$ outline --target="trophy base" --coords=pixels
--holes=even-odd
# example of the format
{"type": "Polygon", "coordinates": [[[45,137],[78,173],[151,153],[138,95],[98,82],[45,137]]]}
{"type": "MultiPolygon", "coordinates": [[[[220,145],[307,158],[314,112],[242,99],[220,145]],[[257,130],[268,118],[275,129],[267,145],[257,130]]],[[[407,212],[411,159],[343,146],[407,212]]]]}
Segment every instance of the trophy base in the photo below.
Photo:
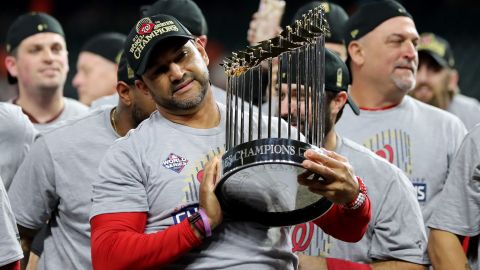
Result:
{"type": "Polygon", "coordinates": [[[318,147],[299,141],[280,138],[270,138],[252,141],[238,145],[225,153],[222,158],[223,166],[223,175],[215,191],[226,216],[233,219],[245,221],[253,221],[268,226],[288,226],[303,223],[319,217],[331,208],[332,203],[320,195],[310,192],[306,187],[299,185],[297,179],[298,175],[305,171],[301,165],[304,159],[304,152],[308,149],[318,147]]]}

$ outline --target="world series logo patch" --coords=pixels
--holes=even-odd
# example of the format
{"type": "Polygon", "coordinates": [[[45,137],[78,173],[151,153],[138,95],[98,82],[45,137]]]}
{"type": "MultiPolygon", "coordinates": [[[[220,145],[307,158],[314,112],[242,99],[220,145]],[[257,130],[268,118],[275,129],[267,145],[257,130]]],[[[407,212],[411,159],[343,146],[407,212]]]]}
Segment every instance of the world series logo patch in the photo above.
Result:
{"type": "Polygon", "coordinates": [[[166,160],[164,161],[163,161],[162,165],[166,168],[171,170],[177,173],[180,173],[187,164],[188,162],[188,160],[173,153],[170,153],[166,160]]]}

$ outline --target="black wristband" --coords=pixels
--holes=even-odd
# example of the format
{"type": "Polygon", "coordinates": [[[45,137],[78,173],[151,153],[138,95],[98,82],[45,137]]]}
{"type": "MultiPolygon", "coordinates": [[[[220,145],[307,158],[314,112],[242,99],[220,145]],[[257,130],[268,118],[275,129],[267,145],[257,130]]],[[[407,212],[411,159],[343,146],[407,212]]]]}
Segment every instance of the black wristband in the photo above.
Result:
{"type": "Polygon", "coordinates": [[[189,217],[188,218],[190,224],[194,226],[193,227],[197,229],[204,239],[206,237],[206,233],[204,224],[201,216],[200,213],[197,212],[195,213],[189,217]]]}

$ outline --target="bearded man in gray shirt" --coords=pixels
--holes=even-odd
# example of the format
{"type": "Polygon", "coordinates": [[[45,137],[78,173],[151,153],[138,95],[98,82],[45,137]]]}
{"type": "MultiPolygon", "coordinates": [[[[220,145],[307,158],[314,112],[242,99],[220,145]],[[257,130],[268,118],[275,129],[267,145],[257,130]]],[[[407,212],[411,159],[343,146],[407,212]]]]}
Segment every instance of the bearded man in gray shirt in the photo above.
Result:
{"type": "MultiPolygon", "coordinates": [[[[335,127],[335,122],[340,121],[345,105],[355,113],[360,113],[359,109],[347,93],[350,77],[348,69],[344,62],[334,52],[327,49],[325,53],[325,84],[327,109],[324,120],[325,132],[325,148],[335,152],[349,160],[356,175],[362,178],[368,189],[372,204],[372,217],[366,233],[361,240],[355,243],[348,243],[337,239],[310,222],[294,226],[291,235],[293,247],[293,251],[299,254],[301,269],[355,269],[425,269],[425,265],[429,264],[427,253],[427,237],[425,232],[423,219],[413,186],[401,170],[373,153],[368,149],[348,139],[337,135],[335,127]]],[[[297,90],[295,84],[291,86],[291,97],[288,98],[288,85],[283,82],[280,92],[282,99],[280,106],[283,119],[288,119],[288,105],[292,106],[291,119],[297,119],[297,113],[294,108],[297,101],[297,90]]],[[[300,123],[293,123],[301,127],[305,125],[303,105],[300,110],[300,123]]],[[[300,91],[300,100],[305,100],[305,91],[300,91]]],[[[286,65],[282,69],[282,79],[287,70],[286,65]]]]}

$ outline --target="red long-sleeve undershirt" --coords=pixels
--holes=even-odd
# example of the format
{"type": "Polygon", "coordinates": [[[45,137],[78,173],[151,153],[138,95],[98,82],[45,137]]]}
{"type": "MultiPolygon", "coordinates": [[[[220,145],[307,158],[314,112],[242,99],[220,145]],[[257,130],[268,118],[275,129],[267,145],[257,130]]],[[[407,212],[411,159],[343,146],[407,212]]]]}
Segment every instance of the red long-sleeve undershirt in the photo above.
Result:
{"type": "Polygon", "coordinates": [[[20,261],[18,261],[2,266],[0,266],[0,270],[20,270],[20,261]]]}
{"type": "Polygon", "coordinates": [[[371,216],[371,207],[369,198],[367,195],[365,202],[358,208],[353,210],[351,209],[346,209],[336,204],[326,213],[317,219],[312,221],[326,233],[335,238],[347,242],[357,242],[361,240],[367,229],[371,216]]]}
{"type": "MultiPolygon", "coordinates": [[[[201,241],[194,233],[187,219],[176,225],[171,226],[165,230],[150,234],[144,233],[148,213],[142,212],[135,213],[115,213],[98,215],[91,219],[91,241],[92,263],[94,269],[148,269],[161,267],[169,264],[196,246],[200,245],[201,241]]],[[[327,233],[340,240],[352,242],[360,240],[367,228],[371,215],[369,197],[360,208],[353,210],[347,210],[335,204],[330,211],[313,222],[319,226],[327,233]]]]}
{"type": "Polygon", "coordinates": [[[201,241],[194,233],[187,219],[176,225],[171,226],[165,230],[156,233],[146,234],[144,232],[147,217],[147,213],[143,212],[136,213],[124,213],[104,214],[96,216],[91,220],[91,242],[92,262],[94,269],[145,269],[158,268],[169,264],[190,250],[194,247],[199,245],[201,241]]]}

